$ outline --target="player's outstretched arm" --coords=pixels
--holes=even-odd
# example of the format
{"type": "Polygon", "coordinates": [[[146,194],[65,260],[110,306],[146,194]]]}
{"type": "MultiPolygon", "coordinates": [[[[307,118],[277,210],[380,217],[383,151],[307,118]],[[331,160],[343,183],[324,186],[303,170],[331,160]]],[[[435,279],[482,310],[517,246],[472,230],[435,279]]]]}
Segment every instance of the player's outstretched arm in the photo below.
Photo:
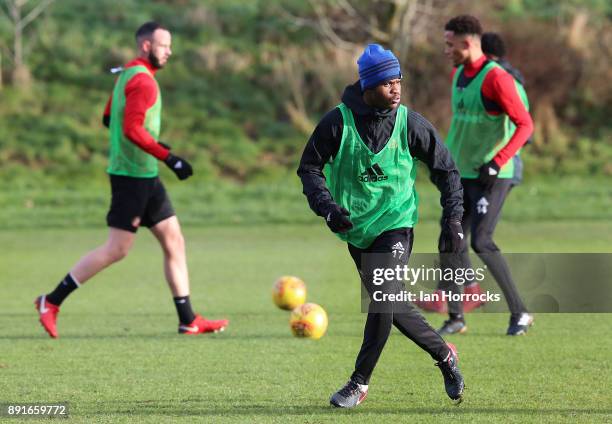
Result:
{"type": "Polygon", "coordinates": [[[156,141],[144,127],[144,122],[147,111],[156,101],[158,94],[157,86],[151,77],[144,74],[139,74],[133,78],[127,85],[125,91],[126,98],[125,117],[123,127],[123,132],[127,138],[143,150],[165,163],[177,176],[180,180],[184,180],[193,175],[193,169],[189,162],[183,158],[170,153],[170,148],[166,143],[156,141]]]}

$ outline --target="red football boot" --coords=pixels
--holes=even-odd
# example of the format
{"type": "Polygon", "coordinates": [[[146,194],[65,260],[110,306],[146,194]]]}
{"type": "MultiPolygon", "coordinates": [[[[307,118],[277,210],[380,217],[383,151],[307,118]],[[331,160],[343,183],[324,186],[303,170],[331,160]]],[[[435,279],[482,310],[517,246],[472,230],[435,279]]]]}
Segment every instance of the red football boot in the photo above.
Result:
{"type": "Polygon", "coordinates": [[[414,304],[423,310],[429,312],[434,312],[442,314],[447,314],[447,302],[442,299],[443,291],[438,289],[433,293],[438,295],[438,300],[415,300],[414,304]]]}
{"type": "MultiPolygon", "coordinates": [[[[468,300],[463,300],[463,310],[465,314],[485,304],[486,302],[479,300],[468,300]]],[[[477,295],[483,294],[480,285],[477,283],[473,283],[464,287],[464,294],[477,295]]]]}
{"type": "Polygon", "coordinates": [[[34,303],[39,313],[39,320],[46,332],[53,338],[58,338],[58,335],[56,326],[57,316],[59,312],[59,306],[53,304],[47,301],[46,300],[46,295],[41,295],[36,299],[34,303]]]}
{"type": "Polygon", "coordinates": [[[188,325],[180,324],[178,330],[179,334],[188,334],[192,335],[199,334],[215,332],[214,333],[225,331],[224,330],[230,322],[227,320],[208,320],[201,316],[202,315],[197,314],[194,320],[188,325]]]}

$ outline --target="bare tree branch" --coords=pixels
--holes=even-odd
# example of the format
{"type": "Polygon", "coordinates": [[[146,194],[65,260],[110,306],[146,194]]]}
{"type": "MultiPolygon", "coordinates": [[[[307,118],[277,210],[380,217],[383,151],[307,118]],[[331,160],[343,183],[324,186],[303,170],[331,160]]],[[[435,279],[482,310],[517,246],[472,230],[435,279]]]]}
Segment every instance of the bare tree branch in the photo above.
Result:
{"type": "Polygon", "coordinates": [[[25,28],[42,14],[41,13],[55,0],[42,0],[35,5],[24,17],[22,13],[24,7],[28,2],[28,0],[5,0],[4,4],[7,10],[0,8],[2,15],[8,19],[12,25],[13,33],[13,47],[11,57],[13,64],[13,83],[23,86],[28,85],[30,78],[30,74],[24,59],[23,34],[25,28]]]}
{"type": "Polygon", "coordinates": [[[39,16],[54,0],[42,0],[39,4],[28,13],[19,23],[22,29],[24,28],[39,16]]]}
{"type": "Polygon", "coordinates": [[[298,27],[306,27],[316,29],[318,29],[318,22],[315,20],[295,15],[289,12],[284,8],[277,8],[278,12],[280,16],[284,18],[292,24],[298,27]]]}
{"type": "Polygon", "coordinates": [[[309,0],[309,2],[314,11],[317,16],[320,30],[322,34],[326,37],[337,47],[346,50],[351,50],[355,44],[346,41],[341,38],[333,29],[329,19],[319,3],[315,0],[309,0]]]}
{"type": "Polygon", "coordinates": [[[346,0],[338,0],[339,5],[351,18],[356,19],[364,20],[363,16],[361,16],[351,4],[346,0]]]}

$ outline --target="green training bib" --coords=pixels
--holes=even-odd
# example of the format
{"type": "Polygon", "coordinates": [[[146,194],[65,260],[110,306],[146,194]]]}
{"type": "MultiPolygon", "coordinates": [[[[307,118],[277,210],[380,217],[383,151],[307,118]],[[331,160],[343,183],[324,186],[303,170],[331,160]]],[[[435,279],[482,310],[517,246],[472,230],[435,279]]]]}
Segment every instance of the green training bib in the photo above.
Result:
{"type": "Polygon", "coordinates": [[[387,143],[380,152],[374,153],[366,146],[357,131],[351,110],[343,103],[337,107],[342,112],[343,130],[340,146],[337,154],[325,167],[329,190],[336,202],[351,212],[350,218],[354,226],[349,232],[337,235],[343,240],[359,248],[366,248],[383,232],[397,228],[412,227],[417,223],[418,197],[414,186],[416,174],[416,164],[410,154],[408,143],[407,108],[401,104],[398,108],[393,131],[387,143]]]}
{"type": "MultiPolygon", "coordinates": [[[[462,178],[474,179],[478,177],[480,167],[491,160],[508,143],[514,132],[515,126],[506,114],[494,115],[488,114],[482,102],[481,93],[482,84],[487,74],[496,67],[501,67],[496,63],[490,60],[484,67],[465,88],[457,88],[457,81],[463,70],[463,65],[458,68],[453,78],[451,102],[453,115],[448,135],[446,139],[446,144],[456,164],[462,178]]],[[[514,162],[510,159],[500,170],[499,178],[512,178],[514,170],[514,162]]],[[[528,107],[526,94],[523,87],[515,79],[515,84],[518,93],[526,107],[528,107]]]]}
{"type": "MultiPolygon", "coordinates": [[[[109,164],[107,170],[109,174],[144,178],[149,177],[156,177],[158,173],[158,159],[144,151],[124,136],[123,130],[125,103],[125,87],[134,76],[140,73],[147,73],[155,80],[149,71],[145,66],[133,66],[122,71],[116,82],[112,97],[110,127],[110,141],[109,164]]],[[[161,93],[157,85],[157,98],[155,104],[148,109],[145,116],[144,128],[158,141],[161,125],[161,110],[162,106],[161,93]]]]}

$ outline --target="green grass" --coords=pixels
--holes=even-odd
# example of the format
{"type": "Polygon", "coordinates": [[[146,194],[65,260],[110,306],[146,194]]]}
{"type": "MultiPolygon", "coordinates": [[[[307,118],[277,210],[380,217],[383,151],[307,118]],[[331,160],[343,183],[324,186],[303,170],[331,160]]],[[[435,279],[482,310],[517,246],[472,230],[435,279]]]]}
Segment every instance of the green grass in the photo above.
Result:
{"type": "MultiPolygon", "coordinates": [[[[71,422],[278,422],[320,423],[335,422],[512,422],[611,422],[612,418],[612,371],[609,359],[612,343],[608,335],[612,314],[538,314],[534,328],[524,337],[511,339],[503,335],[507,324],[507,314],[476,314],[469,317],[469,334],[449,338],[458,345],[467,386],[464,404],[455,408],[444,394],[442,378],[430,357],[394,330],[372,379],[368,400],[354,411],[337,411],[327,407],[328,396],[349,377],[360,342],[364,317],[359,311],[359,282],[344,244],[332,237],[322,225],[186,228],[193,294],[191,299],[197,310],[211,317],[227,316],[232,322],[224,334],[196,337],[176,336],[176,316],[162,273],[159,248],[150,234],[142,233],[129,257],[82,287],[64,304],[59,322],[60,340],[49,340],[40,327],[31,302],[35,296],[52,288],[79,256],[105,239],[104,229],[56,230],[16,230],[0,232],[2,308],[0,315],[0,402],[37,402],[70,401],[71,422]],[[301,276],[308,283],[308,299],[326,307],[330,321],[329,333],[319,341],[298,340],[290,336],[287,313],[274,308],[269,295],[273,279],[287,273],[301,276]]],[[[501,223],[497,239],[506,251],[563,252],[610,251],[612,234],[610,222],[575,222],[501,223]]],[[[415,251],[432,251],[437,231],[435,223],[417,226],[415,251]]],[[[441,324],[442,316],[428,315],[433,325],[441,324]]]]}
{"type": "MultiPolygon", "coordinates": [[[[198,180],[177,183],[174,176],[164,173],[164,180],[181,221],[187,225],[200,226],[233,225],[237,224],[258,225],[269,223],[302,224],[312,224],[319,219],[310,211],[299,180],[293,172],[280,181],[258,182],[240,186],[219,180],[202,182],[198,180]]],[[[103,227],[110,200],[110,190],[105,176],[101,174],[96,183],[78,180],[62,182],[50,181],[39,184],[16,187],[0,184],[0,229],[52,227],[65,228],[103,227]]],[[[512,190],[504,206],[503,221],[514,222],[561,220],[609,221],[612,204],[612,189],[607,178],[599,177],[583,178],[577,177],[551,177],[525,181],[521,186],[512,190]]],[[[439,192],[427,179],[427,171],[422,169],[417,186],[420,201],[419,218],[421,222],[436,222],[440,219],[439,192]]]]}

